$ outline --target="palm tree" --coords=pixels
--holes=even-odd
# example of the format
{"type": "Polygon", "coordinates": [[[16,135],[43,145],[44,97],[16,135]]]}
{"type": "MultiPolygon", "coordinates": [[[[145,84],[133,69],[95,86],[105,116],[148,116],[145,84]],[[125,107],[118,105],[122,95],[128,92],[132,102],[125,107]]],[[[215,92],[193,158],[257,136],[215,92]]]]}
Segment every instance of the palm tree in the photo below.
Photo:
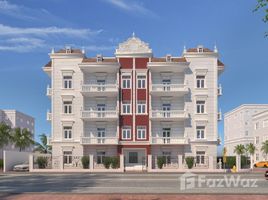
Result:
{"type": "Polygon", "coordinates": [[[246,150],[244,145],[240,144],[238,145],[236,145],[234,149],[234,153],[235,153],[240,156],[244,154],[246,150]]]}
{"type": "Polygon", "coordinates": [[[11,128],[10,126],[4,123],[0,123],[0,148],[1,148],[8,144],[11,138],[10,136],[11,128]]]}
{"type": "Polygon", "coordinates": [[[34,144],[35,144],[34,140],[32,138],[33,136],[31,132],[26,129],[16,128],[14,128],[12,134],[11,139],[15,146],[15,147],[19,148],[19,151],[21,151],[28,147],[29,147],[34,144]]]}
{"type": "Polygon", "coordinates": [[[268,140],[266,140],[266,141],[262,143],[261,151],[265,154],[266,159],[267,159],[268,149],[268,140]]]}
{"type": "Polygon", "coordinates": [[[44,134],[39,135],[39,136],[41,143],[36,142],[34,151],[37,151],[41,153],[48,154],[46,153],[51,153],[51,149],[52,149],[50,145],[48,145],[48,139],[46,135],[47,134],[42,133],[44,134]]]}
{"type": "Polygon", "coordinates": [[[250,155],[250,164],[252,170],[253,167],[253,155],[255,154],[256,148],[254,144],[252,143],[250,143],[246,145],[246,150],[250,155]]]}
{"type": "Polygon", "coordinates": [[[244,145],[240,144],[238,146],[237,144],[234,148],[234,153],[236,153],[239,157],[240,163],[235,163],[238,165],[236,166],[238,170],[239,169],[241,168],[241,155],[243,155],[244,154],[246,150],[244,145]]]}

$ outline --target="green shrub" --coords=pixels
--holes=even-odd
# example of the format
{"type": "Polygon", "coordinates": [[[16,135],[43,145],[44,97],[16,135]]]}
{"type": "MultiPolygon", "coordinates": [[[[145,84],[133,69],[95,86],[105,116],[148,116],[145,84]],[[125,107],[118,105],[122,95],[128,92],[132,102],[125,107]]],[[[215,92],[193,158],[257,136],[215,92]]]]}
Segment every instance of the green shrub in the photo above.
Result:
{"type": "Polygon", "coordinates": [[[42,169],[46,168],[47,164],[47,162],[48,162],[46,157],[38,157],[36,161],[38,165],[39,170],[40,169],[42,169]]]}
{"type": "Polygon", "coordinates": [[[194,157],[186,157],[185,160],[188,167],[188,169],[192,169],[194,164],[194,157]]]}
{"type": "Polygon", "coordinates": [[[0,159],[0,169],[3,169],[3,159],[0,159]]]}
{"type": "Polygon", "coordinates": [[[88,169],[89,167],[89,156],[83,156],[81,160],[82,164],[84,169],[88,169]]]}
{"type": "Polygon", "coordinates": [[[115,156],[116,157],[112,157],[110,158],[111,166],[113,169],[116,169],[120,167],[120,161],[119,157],[115,156]]]}
{"type": "Polygon", "coordinates": [[[236,165],[236,156],[227,156],[226,159],[225,167],[226,169],[230,169],[233,168],[234,165],[236,165]]]}
{"type": "Polygon", "coordinates": [[[165,158],[163,156],[159,156],[158,158],[157,156],[157,165],[159,169],[162,169],[164,164],[165,164],[165,158]]]}
{"type": "Polygon", "coordinates": [[[103,160],[103,164],[106,169],[109,169],[111,164],[111,158],[109,157],[104,157],[103,160]]]}

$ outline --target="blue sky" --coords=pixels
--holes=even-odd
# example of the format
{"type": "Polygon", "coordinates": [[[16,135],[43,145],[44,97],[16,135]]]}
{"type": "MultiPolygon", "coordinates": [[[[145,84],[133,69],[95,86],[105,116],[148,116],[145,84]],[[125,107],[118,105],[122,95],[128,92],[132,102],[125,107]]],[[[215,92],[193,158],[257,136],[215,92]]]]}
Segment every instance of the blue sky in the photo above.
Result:
{"type": "MultiPolygon", "coordinates": [[[[184,44],[187,48],[202,44],[210,48],[216,43],[222,60],[227,67],[220,79],[224,94],[220,99],[220,106],[223,113],[243,103],[268,103],[268,95],[267,91],[268,81],[267,75],[268,71],[268,38],[264,38],[264,33],[268,28],[267,24],[262,22],[263,12],[252,13],[257,0],[227,0],[223,1],[217,0],[170,0],[166,1],[154,0],[143,1],[139,0],[104,0],[94,1],[78,0],[74,1],[68,0],[12,0],[8,1],[0,0],[0,109],[17,109],[35,117],[36,121],[36,137],[42,133],[50,134],[50,125],[46,120],[46,112],[50,107],[50,101],[45,94],[46,88],[50,80],[41,68],[49,60],[48,55],[52,47],[60,48],[67,44],[77,47],[85,47],[88,56],[94,56],[98,53],[108,56],[112,56],[118,43],[129,37],[134,31],[138,37],[150,44],[155,56],[163,56],[169,53],[176,56],[181,55],[184,44]]],[[[219,132],[223,134],[223,121],[219,125],[219,132]]]]}

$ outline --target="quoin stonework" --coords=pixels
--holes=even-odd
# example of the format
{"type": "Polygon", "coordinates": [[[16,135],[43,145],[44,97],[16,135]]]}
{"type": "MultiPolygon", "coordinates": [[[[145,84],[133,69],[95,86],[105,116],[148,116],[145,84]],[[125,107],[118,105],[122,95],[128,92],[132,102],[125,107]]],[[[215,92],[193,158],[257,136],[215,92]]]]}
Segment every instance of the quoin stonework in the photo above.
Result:
{"type": "Polygon", "coordinates": [[[154,57],[152,49],[144,42],[134,35],[121,43],[115,51],[115,57],[106,57],[99,54],[95,57],[86,57],[84,50],[74,49],[70,47],[57,51],[52,50],[50,54],[50,61],[42,68],[51,78],[51,83],[47,90],[47,94],[51,99],[51,108],[46,117],[51,121],[51,136],[49,140],[53,150],[52,156],[63,156],[64,166],[72,162],[72,156],[93,155],[95,165],[102,164],[104,156],[121,155],[124,159],[124,170],[146,170],[149,164],[152,168],[156,167],[156,156],[163,156],[165,160],[164,168],[172,167],[174,163],[184,163],[184,158],[188,156],[195,157],[195,168],[216,168],[217,146],[219,142],[217,122],[222,118],[218,104],[218,97],[222,94],[218,79],[224,69],[224,64],[220,61],[217,47],[211,50],[200,45],[189,49],[184,48],[181,56],[167,55],[163,57],[154,57]],[[148,164],[148,156],[153,163],[148,164]]]}

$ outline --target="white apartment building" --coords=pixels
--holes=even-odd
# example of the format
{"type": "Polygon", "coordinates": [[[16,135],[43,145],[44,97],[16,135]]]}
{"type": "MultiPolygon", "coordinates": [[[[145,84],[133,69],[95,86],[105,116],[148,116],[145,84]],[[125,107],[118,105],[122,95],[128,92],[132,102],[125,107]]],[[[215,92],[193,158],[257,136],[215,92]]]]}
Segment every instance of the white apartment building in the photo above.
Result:
{"type": "Polygon", "coordinates": [[[268,140],[268,108],[267,110],[260,112],[254,115],[253,116],[253,122],[254,128],[253,133],[254,139],[254,143],[256,147],[256,151],[254,156],[254,160],[257,162],[259,161],[268,160],[268,157],[261,151],[262,143],[268,140]]]}
{"type": "Polygon", "coordinates": [[[156,156],[161,155],[166,158],[166,163],[170,163],[173,158],[192,156],[196,157],[196,166],[206,167],[208,163],[207,157],[214,158],[212,165],[216,166],[217,147],[219,141],[217,124],[221,117],[218,105],[218,97],[221,93],[221,88],[218,83],[218,78],[224,69],[224,65],[219,59],[218,49],[211,50],[200,45],[194,48],[184,49],[181,56],[175,56],[167,55],[163,57],[154,57],[149,45],[134,35],[118,45],[114,57],[104,57],[100,54],[95,57],[88,58],[83,50],[75,49],[70,47],[57,51],[51,50],[49,63],[42,68],[51,77],[51,83],[47,90],[47,94],[51,99],[51,111],[47,112],[47,117],[51,122],[51,136],[52,152],[53,156],[65,156],[64,165],[72,162],[68,157],[72,156],[93,155],[96,159],[97,164],[102,163],[103,156],[118,155],[124,155],[126,170],[141,165],[146,168],[148,155],[156,156]]]}
{"type": "MultiPolygon", "coordinates": [[[[10,126],[11,128],[15,128],[19,127],[22,129],[26,128],[27,129],[33,134],[34,134],[35,128],[35,122],[34,118],[30,116],[16,110],[0,110],[0,122],[3,122],[10,126]]],[[[0,149],[0,157],[2,160],[3,156],[3,150],[19,150],[15,148],[14,145],[8,144],[10,145],[5,146],[4,148],[0,149]]],[[[25,151],[31,151],[33,150],[33,146],[30,147],[25,149],[25,151]]],[[[34,139],[34,136],[33,137],[34,139]]]]}
{"type": "Polygon", "coordinates": [[[239,144],[242,144],[246,146],[247,144],[251,143],[255,144],[254,128],[254,124],[253,119],[255,115],[268,109],[268,104],[244,104],[224,114],[224,145],[227,149],[227,155],[229,156],[233,156],[235,155],[234,151],[234,147],[239,144]]]}

